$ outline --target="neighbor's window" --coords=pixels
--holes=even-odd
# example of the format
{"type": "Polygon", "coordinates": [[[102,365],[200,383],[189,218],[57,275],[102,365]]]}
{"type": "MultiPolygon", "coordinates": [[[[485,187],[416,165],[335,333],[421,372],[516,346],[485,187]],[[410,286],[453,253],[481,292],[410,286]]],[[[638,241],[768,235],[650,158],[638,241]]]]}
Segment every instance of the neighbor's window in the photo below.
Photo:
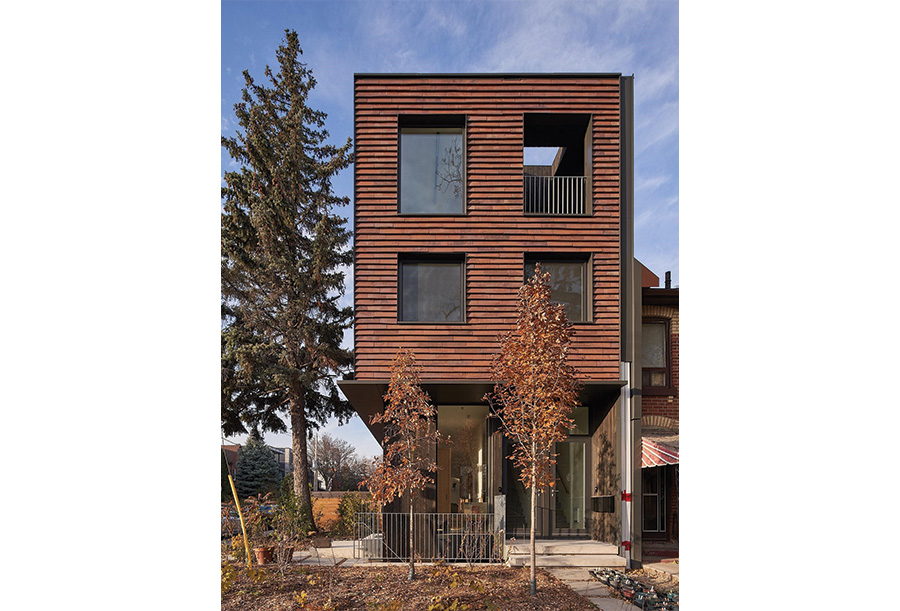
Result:
{"type": "Polygon", "coordinates": [[[550,272],[551,298],[554,302],[565,306],[569,322],[583,322],[588,320],[587,316],[588,308],[585,288],[587,284],[587,262],[583,260],[555,260],[527,259],[525,265],[525,275],[527,280],[533,276],[536,265],[540,261],[542,271],[550,272]]]}
{"type": "Polygon", "coordinates": [[[641,474],[642,478],[643,506],[643,532],[666,532],[666,500],[665,473],[661,467],[642,469],[641,474]]]}
{"type": "Polygon", "coordinates": [[[666,320],[650,321],[645,320],[642,325],[642,335],[641,339],[642,345],[642,387],[669,387],[668,358],[668,325],[666,320]]]}
{"type": "Polygon", "coordinates": [[[400,174],[399,178],[400,212],[407,214],[464,214],[465,173],[463,131],[462,127],[402,127],[400,134],[400,174]]]}
{"type": "Polygon", "coordinates": [[[400,261],[400,270],[399,312],[401,321],[422,322],[463,322],[463,282],[464,278],[463,261],[436,261],[400,261]]]}

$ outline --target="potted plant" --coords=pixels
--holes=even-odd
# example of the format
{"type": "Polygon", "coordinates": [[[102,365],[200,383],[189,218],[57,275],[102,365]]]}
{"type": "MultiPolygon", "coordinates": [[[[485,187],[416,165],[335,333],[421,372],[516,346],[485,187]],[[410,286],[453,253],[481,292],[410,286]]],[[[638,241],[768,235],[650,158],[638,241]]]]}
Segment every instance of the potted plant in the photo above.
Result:
{"type": "Polygon", "coordinates": [[[274,559],[275,546],[270,527],[272,519],[270,515],[272,509],[271,492],[264,495],[259,494],[254,497],[248,497],[244,504],[247,526],[252,549],[258,565],[270,564],[274,559]]]}

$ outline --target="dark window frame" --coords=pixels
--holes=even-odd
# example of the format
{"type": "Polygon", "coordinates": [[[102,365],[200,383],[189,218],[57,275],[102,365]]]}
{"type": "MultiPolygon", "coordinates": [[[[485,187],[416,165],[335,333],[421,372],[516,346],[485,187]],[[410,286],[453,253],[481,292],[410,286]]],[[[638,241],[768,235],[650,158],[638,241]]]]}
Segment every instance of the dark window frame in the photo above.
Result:
{"type": "MultiPolygon", "coordinates": [[[[642,394],[647,395],[671,395],[675,392],[672,380],[671,335],[671,319],[659,316],[643,316],[641,322],[642,326],[645,324],[664,324],[664,333],[665,347],[664,351],[666,364],[664,368],[654,367],[646,367],[642,361],[641,365],[642,387],[642,394]],[[658,373],[661,372],[665,374],[666,384],[662,386],[654,386],[650,385],[651,373],[658,373]]],[[[642,331],[641,337],[642,343],[644,340],[644,334],[642,331]]]]}
{"type": "Polygon", "coordinates": [[[657,485],[655,491],[645,492],[642,488],[642,505],[647,508],[649,499],[646,497],[655,497],[656,509],[656,530],[646,530],[646,517],[642,517],[642,522],[641,529],[646,538],[651,539],[658,539],[665,538],[667,534],[668,522],[668,480],[669,470],[664,466],[651,467],[645,470],[648,473],[642,473],[642,478],[649,474],[650,470],[655,470],[656,481],[657,485]]]}
{"type": "Polygon", "coordinates": [[[467,325],[466,277],[467,259],[466,254],[452,253],[411,253],[398,255],[397,268],[397,299],[396,303],[397,313],[397,320],[398,324],[421,325],[467,325]],[[459,289],[460,301],[460,321],[411,320],[403,320],[403,264],[421,264],[423,263],[458,263],[460,267],[460,285],[459,289]]]}
{"type": "Polygon", "coordinates": [[[568,321],[574,325],[593,324],[593,314],[592,253],[586,253],[568,252],[538,253],[526,252],[523,258],[523,282],[529,281],[528,268],[529,263],[577,263],[582,265],[582,319],[577,321],[572,320],[568,321]]]}
{"type": "Polygon", "coordinates": [[[467,179],[468,175],[467,166],[468,159],[467,150],[467,115],[402,115],[398,117],[397,136],[397,215],[415,217],[454,217],[467,215],[467,179]],[[402,187],[401,183],[402,165],[402,138],[403,132],[408,129],[416,130],[435,129],[460,130],[462,138],[462,212],[403,212],[402,207],[402,187]]]}

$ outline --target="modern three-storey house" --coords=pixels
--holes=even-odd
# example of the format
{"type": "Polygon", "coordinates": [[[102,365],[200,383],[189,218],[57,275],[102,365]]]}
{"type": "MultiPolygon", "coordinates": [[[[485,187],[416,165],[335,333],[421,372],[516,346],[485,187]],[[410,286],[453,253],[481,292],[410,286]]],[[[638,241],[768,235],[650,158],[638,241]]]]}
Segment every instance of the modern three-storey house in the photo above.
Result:
{"type": "Polygon", "coordinates": [[[633,258],[632,78],[616,74],[358,74],[355,78],[355,375],[338,384],[378,440],[384,431],[369,420],[383,405],[392,360],[400,347],[414,350],[424,385],[438,409],[437,427],[455,441],[451,446],[433,448],[440,470],[415,511],[443,513],[488,513],[505,509],[507,536],[523,535],[529,526],[529,494],[519,482],[497,420],[491,417],[482,396],[491,389],[490,362],[499,345],[497,336],[515,326],[517,291],[538,263],[551,273],[554,300],[564,304],[575,329],[571,358],[584,388],[569,439],[557,445],[557,480],[553,490],[540,496],[537,528],[539,537],[583,537],[617,544],[624,556],[640,560],[640,381],[640,366],[635,356],[640,340],[640,268],[633,258]],[[531,147],[553,147],[556,156],[543,165],[524,165],[524,151],[531,147]]]}

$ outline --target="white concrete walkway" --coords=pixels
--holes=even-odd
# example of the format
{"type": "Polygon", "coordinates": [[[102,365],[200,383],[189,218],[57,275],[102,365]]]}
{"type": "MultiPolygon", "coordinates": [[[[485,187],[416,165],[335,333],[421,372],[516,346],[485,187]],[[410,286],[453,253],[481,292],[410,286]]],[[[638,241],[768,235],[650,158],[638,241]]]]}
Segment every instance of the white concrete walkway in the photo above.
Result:
{"type": "MultiPolygon", "coordinates": [[[[625,567],[625,558],[618,556],[618,547],[611,544],[587,540],[535,539],[535,551],[537,555],[537,566],[543,568],[558,567],[587,568],[610,567],[625,567]]],[[[508,539],[506,543],[509,554],[508,566],[523,566],[530,563],[530,542],[526,540],[518,540],[508,539]]]]}

